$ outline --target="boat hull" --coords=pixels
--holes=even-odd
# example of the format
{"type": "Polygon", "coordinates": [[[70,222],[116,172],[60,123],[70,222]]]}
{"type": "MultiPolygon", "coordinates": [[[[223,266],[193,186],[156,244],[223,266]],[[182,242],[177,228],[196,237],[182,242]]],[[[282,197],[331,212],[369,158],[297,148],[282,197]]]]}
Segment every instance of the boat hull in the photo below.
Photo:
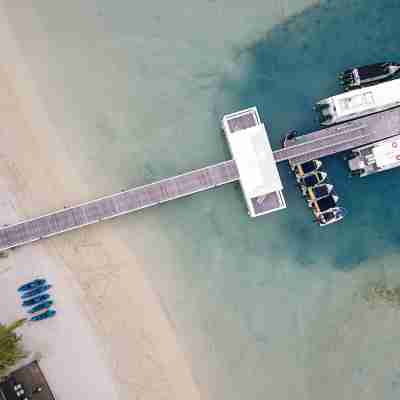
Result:
{"type": "Polygon", "coordinates": [[[51,307],[54,303],[52,300],[50,300],[38,304],[28,311],[28,313],[33,314],[40,311],[45,310],[51,307]]]}
{"type": "Polygon", "coordinates": [[[32,298],[28,300],[26,300],[21,304],[25,307],[29,307],[40,303],[49,299],[51,295],[47,294],[43,294],[45,295],[40,295],[32,298]]]}
{"type": "Polygon", "coordinates": [[[54,310],[48,310],[38,315],[31,318],[31,321],[39,321],[51,318],[55,316],[56,315],[56,311],[54,310]]]}
{"type": "Polygon", "coordinates": [[[44,285],[35,289],[24,293],[21,297],[22,299],[34,297],[49,290],[52,286],[50,285],[44,285]]]}
{"type": "Polygon", "coordinates": [[[32,290],[37,288],[45,284],[47,280],[43,279],[36,279],[19,287],[18,290],[19,292],[23,292],[32,290]]]}

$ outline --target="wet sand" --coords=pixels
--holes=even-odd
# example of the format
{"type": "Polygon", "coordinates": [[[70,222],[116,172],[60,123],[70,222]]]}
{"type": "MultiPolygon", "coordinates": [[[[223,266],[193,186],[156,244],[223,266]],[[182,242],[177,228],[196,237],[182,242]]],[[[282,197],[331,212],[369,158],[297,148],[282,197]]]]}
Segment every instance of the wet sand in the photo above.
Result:
{"type": "MultiPolygon", "coordinates": [[[[81,333],[86,337],[72,336],[69,344],[60,342],[55,329],[53,341],[57,344],[50,349],[39,342],[33,350],[41,353],[44,365],[50,370],[62,369],[60,357],[53,357],[58,347],[73,346],[82,347],[82,358],[91,357],[89,350],[85,351],[84,344],[90,337],[98,339],[97,351],[103,359],[105,369],[118,385],[121,398],[165,399],[199,399],[199,393],[191,375],[190,368],[177,342],[174,329],[163,310],[157,295],[152,290],[141,268],[141,264],[113,233],[115,226],[112,222],[34,244],[27,249],[18,249],[11,251],[8,258],[0,261],[0,278],[17,283],[18,279],[9,277],[19,268],[24,281],[44,270],[58,274],[58,279],[63,281],[57,286],[59,319],[63,318],[62,298],[68,298],[68,287],[75,285],[81,290],[81,296],[77,296],[79,317],[90,322],[90,326],[81,333]],[[80,271],[72,276],[70,271],[80,271]]],[[[19,219],[35,216],[70,204],[89,200],[88,189],[83,183],[59,140],[58,132],[51,123],[39,97],[33,80],[8,27],[5,15],[0,8],[0,24],[3,62],[0,71],[1,92],[0,97],[1,128],[0,173],[2,184],[2,223],[12,223],[19,219]]],[[[59,375],[57,392],[73,395],[69,380],[59,375]]],[[[7,318],[11,319],[20,315],[11,315],[8,311],[7,318]]],[[[93,362],[99,362],[93,356],[93,362]]]]}
{"type": "MultiPolygon", "coordinates": [[[[394,349],[398,348],[399,313],[395,307],[370,307],[359,295],[373,282],[399,283],[397,226],[386,222],[399,220],[395,205],[390,212],[386,194],[396,188],[397,171],[349,184],[339,160],[329,160],[325,163],[345,206],[352,210],[344,223],[323,231],[316,229],[287,169],[281,168],[289,207],[287,212],[252,221],[247,218],[241,194],[231,186],[152,209],[31,246],[44,248],[61,269],[64,265],[82,291],[81,306],[99,338],[106,359],[123,398],[190,398],[197,395],[190,368],[203,398],[220,399],[264,398],[268,395],[276,399],[397,398],[400,388],[399,368],[394,349]],[[132,254],[116,238],[121,234],[132,254]],[[152,289],[142,273],[142,268],[150,279],[152,289]]],[[[11,143],[2,153],[9,187],[18,197],[15,207],[23,216],[32,216],[116,190],[146,182],[224,159],[226,144],[217,132],[220,114],[256,104],[270,127],[271,137],[277,146],[281,133],[293,128],[312,129],[312,102],[337,90],[336,74],[344,67],[398,56],[396,2],[386,0],[378,6],[371,1],[325,2],[286,24],[285,17],[302,8],[302,2],[288,1],[276,5],[256,0],[249,4],[237,1],[184,2],[170,0],[162,9],[157,2],[145,2],[138,13],[133,2],[121,0],[116,4],[100,0],[34,3],[40,17],[34,21],[24,0],[13,0],[7,8],[27,59],[56,129],[39,125],[35,120],[46,121],[27,91],[27,80],[17,79],[24,108],[26,126],[10,125],[3,138],[11,143]],[[269,29],[279,21],[284,22],[274,31],[269,29]],[[220,83],[225,73],[231,79],[220,83]]],[[[20,111],[12,117],[21,125],[20,111]]],[[[38,253],[30,259],[42,261],[38,253]]],[[[395,190],[393,204],[399,198],[395,190]]]]}

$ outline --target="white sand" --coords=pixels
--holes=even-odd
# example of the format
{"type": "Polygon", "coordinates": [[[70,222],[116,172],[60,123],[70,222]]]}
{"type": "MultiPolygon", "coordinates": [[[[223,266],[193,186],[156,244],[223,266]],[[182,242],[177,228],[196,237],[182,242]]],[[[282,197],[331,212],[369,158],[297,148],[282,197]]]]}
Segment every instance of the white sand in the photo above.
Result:
{"type": "MultiPolygon", "coordinates": [[[[196,399],[200,397],[189,367],[177,342],[174,330],[163,311],[160,302],[147,281],[139,263],[113,234],[113,224],[102,224],[45,241],[10,252],[9,258],[0,260],[1,321],[8,322],[21,316],[22,311],[16,295],[16,286],[40,273],[48,277],[55,285],[53,292],[57,305],[58,314],[55,319],[23,328],[29,348],[42,354],[42,365],[59,399],[115,398],[118,390],[121,398],[162,399],[196,399]]],[[[67,204],[89,200],[88,192],[69,160],[39,98],[33,81],[9,29],[5,15],[0,11],[0,36],[3,60],[8,60],[0,68],[0,113],[1,117],[0,134],[2,145],[0,149],[0,213],[2,223],[11,223],[23,218],[40,214],[67,204]]]]}

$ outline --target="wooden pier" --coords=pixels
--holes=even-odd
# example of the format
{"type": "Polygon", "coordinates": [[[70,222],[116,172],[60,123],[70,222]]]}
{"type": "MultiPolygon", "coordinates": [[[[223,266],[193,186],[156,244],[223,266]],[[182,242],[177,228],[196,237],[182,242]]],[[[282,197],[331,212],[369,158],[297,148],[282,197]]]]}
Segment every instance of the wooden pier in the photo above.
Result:
{"type": "MultiPolygon", "coordinates": [[[[108,219],[187,196],[239,180],[239,175],[234,159],[217,164],[118,193],[76,206],[56,211],[52,213],[12,225],[0,227],[0,251],[5,250],[71,230],[76,229],[108,219]]],[[[277,162],[292,160],[299,162],[320,158],[390,137],[400,133],[400,108],[396,108],[307,134],[290,141],[288,147],[274,151],[274,157],[277,162]]],[[[250,122],[246,120],[246,124],[257,124],[257,121],[250,122]]],[[[262,200],[258,205],[262,208],[262,200]]]]}
{"type": "Polygon", "coordinates": [[[85,226],[145,208],[161,204],[165,202],[217,187],[240,179],[235,163],[231,160],[152,183],[121,192],[73,207],[60,210],[43,216],[0,228],[0,250],[4,250],[85,226]]]}
{"type": "Polygon", "coordinates": [[[297,163],[318,159],[358,147],[366,144],[375,142],[396,135],[400,133],[400,107],[371,115],[306,134],[298,137],[297,139],[289,141],[289,146],[281,149],[274,152],[276,162],[291,160],[297,163]]]}

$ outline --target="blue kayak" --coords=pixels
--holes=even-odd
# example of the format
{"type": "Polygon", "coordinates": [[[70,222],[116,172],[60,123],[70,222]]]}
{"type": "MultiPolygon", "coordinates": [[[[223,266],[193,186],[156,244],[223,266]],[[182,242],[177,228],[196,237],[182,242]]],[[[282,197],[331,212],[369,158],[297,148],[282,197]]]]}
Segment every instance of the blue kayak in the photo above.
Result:
{"type": "Polygon", "coordinates": [[[31,321],[38,321],[50,318],[56,315],[56,311],[54,310],[48,310],[38,315],[31,318],[31,321]]]}
{"type": "Polygon", "coordinates": [[[43,279],[36,279],[32,281],[23,285],[18,288],[18,291],[21,292],[32,290],[37,288],[45,284],[47,280],[43,279]]]}
{"type": "Polygon", "coordinates": [[[26,300],[21,304],[25,307],[35,305],[44,301],[48,300],[50,297],[50,295],[48,294],[44,294],[32,298],[28,300],[26,300]]]}
{"type": "Polygon", "coordinates": [[[51,288],[53,286],[51,285],[42,285],[35,289],[24,293],[23,294],[21,297],[23,299],[33,297],[43,292],[45,292],[51,288]]]}
{"type": "Polygon", "coordinates": [[[53,301],[51,300],[44,302],[39,304],[35,306],[31,309],[27,312],[31,314],[32,314],[37,312],[43,310],[47,309],[53,305],[53,301]]]}

